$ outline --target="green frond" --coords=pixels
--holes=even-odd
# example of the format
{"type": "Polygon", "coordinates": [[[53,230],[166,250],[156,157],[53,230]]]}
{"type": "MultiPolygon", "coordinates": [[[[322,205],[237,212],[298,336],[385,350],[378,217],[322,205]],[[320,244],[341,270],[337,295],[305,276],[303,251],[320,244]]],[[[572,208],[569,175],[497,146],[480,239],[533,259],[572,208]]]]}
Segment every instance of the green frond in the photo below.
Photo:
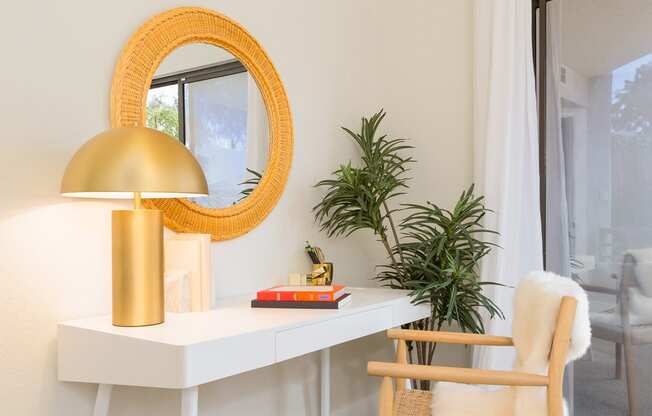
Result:
{"type": "Polygon", "coordinates": [[[409,165],[415,161],[411,157],[401,155],[402,152],[413,148],[402,139],[392,139],[385,135],[377,135],[379,128],[386,114],[382,110],[368,118],[362,118],[360,132],[355,132],[345,127],[342,128],[355,142],[360,150],[362,165],[354,168],[350,161],[332,173],[332,178],[318,182],[315,186],[326,190],[326,194],[320,203],[313,208],[315,219],[329,236],[345,236],[361,229],[369,229],[378,235],[382,235],[385,229],[383,222],[389,213],[381,213],[383,204],[405,193],[400,190],[407,188],[409,165]]]}

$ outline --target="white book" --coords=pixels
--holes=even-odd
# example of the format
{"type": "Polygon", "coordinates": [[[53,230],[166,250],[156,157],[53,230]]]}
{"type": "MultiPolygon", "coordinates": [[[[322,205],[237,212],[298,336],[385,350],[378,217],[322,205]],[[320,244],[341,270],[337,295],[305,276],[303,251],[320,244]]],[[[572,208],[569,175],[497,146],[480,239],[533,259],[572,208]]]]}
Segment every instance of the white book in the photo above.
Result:
{"type": "Polygon", "coordinates": [[[165,267],[166,273],[173,271],[180,271],[188,273],[190,282],[190,311],[195,312],[202,311],[201,278],[201,242],[196,240],[169,239],[165,241],[165,267]]]}
{"type": "Polygon", "coordinates": [[[212,271],[211,248],[211,237],[209,234],[189,233],[179,233],[171,236],[169,240],[198,241],[200,254],[199,263],[199,290],[201,302],[200,310],[205,311],[212,309],[213,293],[213,280],[212,271]]]}
{"type": "Polygon", "coordinates": [[[190,286],[190,274],[184,270],[167,270],[165,274],[164,286],[165,294],[165,311],[179,313],[190,312],[191,307],[190,286]]]}

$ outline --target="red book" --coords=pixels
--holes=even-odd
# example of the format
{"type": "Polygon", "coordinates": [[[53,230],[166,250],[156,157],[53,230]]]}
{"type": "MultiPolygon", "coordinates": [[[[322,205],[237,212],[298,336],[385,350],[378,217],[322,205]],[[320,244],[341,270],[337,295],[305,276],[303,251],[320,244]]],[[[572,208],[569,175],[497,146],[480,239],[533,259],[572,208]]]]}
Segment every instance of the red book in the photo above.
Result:
{"type": "Polygon", "coordinates": [[[345,286],[341,285],[335,285],[331,286],[276,286],[269,289],[257,292],[256,300],[261,301],[323,301],[332,302],[341,297],[344,293],[345,286]]]}
{"type": "Polygon", "coordinates": [[[251,308],[274,308],[297,309],[340,309],[351,303],[351,294],[345,293],[335,301],[331,302],[323,301],[262,301],[255,299],[251,301],[251,308]]]}

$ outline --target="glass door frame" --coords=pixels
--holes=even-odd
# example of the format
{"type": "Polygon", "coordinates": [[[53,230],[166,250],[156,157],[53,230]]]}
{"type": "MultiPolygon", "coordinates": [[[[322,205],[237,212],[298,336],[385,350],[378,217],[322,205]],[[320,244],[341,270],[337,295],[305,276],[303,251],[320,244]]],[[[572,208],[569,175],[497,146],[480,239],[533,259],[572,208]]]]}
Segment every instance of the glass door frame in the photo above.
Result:
{"type": "Polygon", "coordinates": [[[547,194],[546,189],[547,184],[546,177],[546,125],[547,117],[546,113],[547,65],[547,4],[552,0],[532,0],[532,35],[533,57],[536,83],[537,87],[538,123],[539,167],[540,212],[541,218],[541,227],[543,247],[543,260],[544,268],[546,268],[546,226],[547,222],[546,201],[547,194]]]}

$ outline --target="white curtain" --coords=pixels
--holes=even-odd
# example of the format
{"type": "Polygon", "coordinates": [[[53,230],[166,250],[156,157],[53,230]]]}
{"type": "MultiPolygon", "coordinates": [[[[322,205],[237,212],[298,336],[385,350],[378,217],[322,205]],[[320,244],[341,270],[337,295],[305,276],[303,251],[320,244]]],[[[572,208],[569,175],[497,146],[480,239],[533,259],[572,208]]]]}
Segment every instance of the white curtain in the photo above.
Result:
{"type": "MultiPolygon", "coordinates": [[[[505,320],[485,321],[487,333],[511,335],[512,298],[518,281],[530,271],[543,269],[540,213],[536,93],[531,42],[531,2],[522,0],[475,0],[474,56],[475,60],[474,83],[474,179],[480,193],[486,197],[486,205],[495,212],[487,216],[485,226],[500,232],[494,241],[502,247],[494,249],[482,264],[481,280],[497,282],[511,287],[486,286],[486,292],[502,309],[506,316],[505,320]]],[[[512,350],[487,347],[474,348],[474,367],[501,369],[511,369],[514,358],[512,350]]]]}

